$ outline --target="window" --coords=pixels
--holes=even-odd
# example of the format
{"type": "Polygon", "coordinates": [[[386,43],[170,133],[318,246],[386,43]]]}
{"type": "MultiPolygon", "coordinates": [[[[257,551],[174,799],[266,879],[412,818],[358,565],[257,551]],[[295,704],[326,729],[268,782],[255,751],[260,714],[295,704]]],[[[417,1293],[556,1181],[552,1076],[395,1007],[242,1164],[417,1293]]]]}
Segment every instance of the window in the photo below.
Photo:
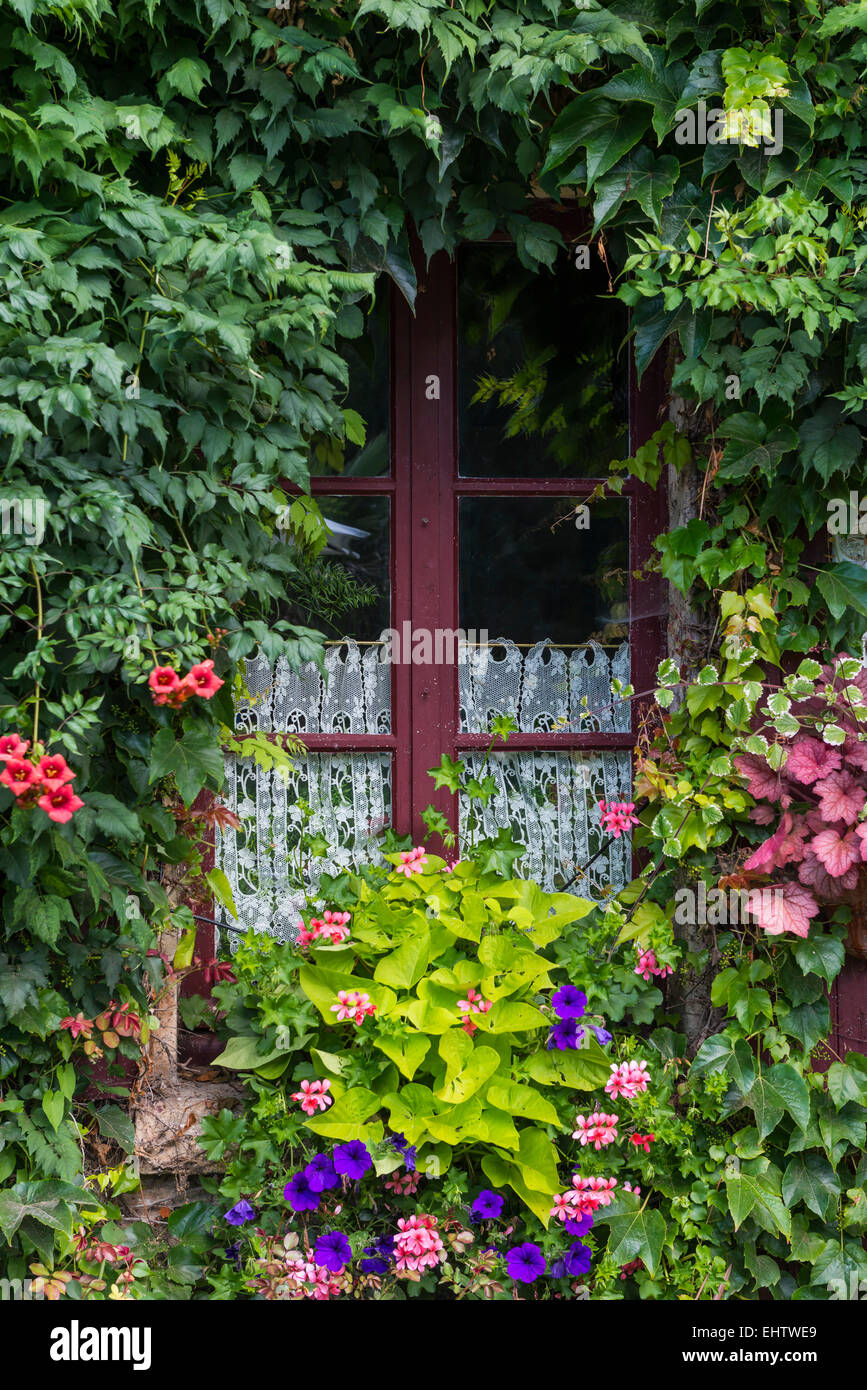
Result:
{"type": "MultiPolygon", "coordinates": [[[[368,422],[366,444],[315,460],[313,486],[332,531],[326,558],[359,586],[360,603],[331,624],[325,681],[312,667],[299,675],[260,656],[246,663],[250,698],[237,710],[240,728],[302,734],[308,751],[288,780],[240,762],[232,768],[230,801],[244,828],[218,837],[217,857],[232,883],[241,924],[288,936],[298,917],[293,875],[301,872],[309,888],[322,868],[348,867],[375,856],[378,833],[389,823],[418,842],[427,835],[420,815],[429,802],[466,827],[467,810],[426,775],[445,753],[463,758],[478,772],[485,761],[491,715],[509,712],[520,730],[486,760],[497,789],[483,814],[482,834],[506,825],[529,849],[521,869],[547,886],[597,892],[629,878],[628,844],[601,840],[597,801],[628,798],[635,730],[630,704],[612,701],[611,678],[650,689],[660,648],[662,605],[657,581],[635,577],[659,528],[656,497],[632,481],[619,496],[586,502],[611,461],[642,442],[656,426],[654,391],[637,390],[623,343],[626,325],[609,291],[605,266],[583,269],[564,251],[551,275],[532,275],[520,265],[508,241],[465,245],[453,263],[440,254],[427,269],[419,256],[419,291],[415,316],[397,294],[380,295],[363,338],[353,348],[350,404],[368,422]],[[309,827],[333,848],[331,860],[298,860],[300,821],[309,814],[309,827]]],[[[329,622],[314,584],[304,620],[321,627],[329,622]]]]}

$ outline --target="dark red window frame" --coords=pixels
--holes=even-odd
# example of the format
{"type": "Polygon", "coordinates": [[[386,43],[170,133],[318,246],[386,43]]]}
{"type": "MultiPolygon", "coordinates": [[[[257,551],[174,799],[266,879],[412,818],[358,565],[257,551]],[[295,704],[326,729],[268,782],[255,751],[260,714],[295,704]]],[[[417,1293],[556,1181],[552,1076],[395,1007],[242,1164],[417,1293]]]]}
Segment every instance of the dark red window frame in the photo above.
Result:
{"type": "MultiPolygon", "coordinates": [[[[415,248],[418,293],[414,315],[397,289],[391,289],[391,475],[379,478],[314,477],[310,483],[313,496],[357,495],[389,497],[392,510],[392,627],[403,632],[403,622],[427,630],[458,627],[457,510],[461,497],[587,496],[598,486],[599,478],[467,478],[458,476],[457,411],[457,306],[456,265],[443,251],[426,266],[420,247],[415,248]],[[440,399],[427,400],[424,384],[432,374],[440,379],[440,399]]],[[[428,773],[445,752],[453,756],[488,746],[488,736],[458,731],[458,674],[456,665],[422,666],[392,665],[392,732],[384,735],[307,734],[303,741],[312,752],[385,751],[392,753],[392,824],[399,833],[411,833],[415,842],[428,837],[420,814],[430,802],[454,823],[456,800],[447,790],[435,791],[428,773]]],[[[621,494],[630,500],[629,613],[651,615],[630,625],[632,683],[637,692],[651,690],[662,651],[664,596],[660,576],[635,577],[652,557],[652,540],[663,528],[664,495],[630,479],[621,494]]],[[[650,367],[639,387],[630,350],[630,448],[633,453],[657,428],[663,393],[660,366],[650,367]]],[[[510,736],[508,749],[633,749],[637,716],[631,733],[521,733],[510,736]]],[[[559,223],[567,240],[580,239],[586,225],[580,217],[542,208],[539,216],[559,223]]]]}
{"type": "MultiPolygon", "coordinates": [[[[458,475],[457,409],[457,291],[455,262],[442,252],[427,265],[418,242],[413,247],[419,290],[414,314],[394,286],[390,287],[391,429],[389,475],[375,478],[312,477],[312,496],[354,495],[388,497],[391,505],[391,628],[458,628],[457,511],[461,497],[586,496],[595,490],[599,478],[463,478],[458,475]],[[431,374],[440,377],[440,400],[427,400],[424,383],[431,374]]],[[[392,826],[418,843],[429,838],[420,814],[430,802],[454,825],[457,815],[456,798],[446,790],[436,791],[428,774],[445,752],[453,756],[488,746],[488,736],[458,731],[458,667],[393,664],[391,670],[391,732],[387,734],[305,734],[303,740],[310,752],[385,751],[392,755],[392,826]]],[[[631,682],[638,693],[651,691],[663,648],[665,597],[660,575],[637,576],[653,557],[653,540],[665,527],[665,493],[629,479],[621,494],[630,500],[629,615],[648,614],[630,625],[631,682]]],[[[629,356],[629,446],[632,454],[659,426],[664,398],[663,363],[655,360],[638,385],[631,350],[629,356]]],[[[634,749],[643,699],[633,707],[632,733],[518,733],[508,739],[508,749],[634,749]]],[[[588,225],[583,214],[540,204],[535,215],[560,227],[566,242],[588,241],[588,225]]],[[[214,955],[214,926],[201,918],[197,945],[203,959],[214,955]]],[[[184,992],[203,992],[200,975],[185,984],[184,992]]],[[[214,866],[213,846],[206,847],[204,869],[214,866]]],[[[297,493],[298,487],[285,480],[285,490],[297,493]]]]}

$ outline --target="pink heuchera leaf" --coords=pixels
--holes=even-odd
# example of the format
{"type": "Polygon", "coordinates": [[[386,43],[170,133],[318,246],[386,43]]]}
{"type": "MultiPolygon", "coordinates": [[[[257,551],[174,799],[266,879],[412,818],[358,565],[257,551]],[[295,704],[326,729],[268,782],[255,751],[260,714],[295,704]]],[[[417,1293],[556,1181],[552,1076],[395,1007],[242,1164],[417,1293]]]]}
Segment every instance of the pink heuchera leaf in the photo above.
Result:
{"type": "Polygon", "coordinates": [[[855,835],[860,839],[861,845],[861,856],[863,860],[867,861],[867,823],[862,823],[855,828],[855,835]]]}
{"type": "Polygon", "coordinates": [[[818,807],[826,821],[842,820],[849,824],[854,824],[867,798],[862,783],[851,773],[845,770],[834,772],[815,784],[815,790],[822,795],[818,807]]]}
{"type": "Polygon", "coordinates": [[[839,751],[826,745],[820,741],[809,737],[798,737],[790,749],[786,765],[786,775],[810,786],[820,778],[828,775],[842,766],[842,759],[839,751]]]}
{"type": "Polygon", "coordinates": [[[814,853],[809,852],[798,868],[798,875],[800,882],[812,888],[818,899],[825,901],[836,902],[841,900],[845,890],[852,890],[858,883],[858,868],[852,865],[839,879],[832,877],[814,853]]]}
{"type": "Polygon", "coordinates": [[[846,761],[850,766],[863,771],[867,771],[867,741],[862,742],[852,735],[848,735],[843,746],[843,754],[846,761]]]}
{"type": "Polygon", "coordinates": [[[773,936],[789,931],[800,937],[808,936],[810,920],[818,914],[820,909],[814,897],[805,887],[792,881],[781,884],[772,884],[765,888],[753,890],[749,896],[748,904],[751,915],[755,917],[761,929],[773,936]]]}
{"type": "Polygon", "coordinates": [[[853,831],[848,831],[843,835],[833,828],[829,828],[814,837],[809,846],[830,874],[836,878],[841,878],[852,865],[858,863],[861,857],[861,841],[853,831]]]}
{"type": "Polygon", "coordinates": [[[776,813],[774,808],[770,805],[766,804],[760,804],[751,809],[749,813],[749,817],[755,824],[766,825],[770,824],[774,821],[776,813]]]}
{"type": "Polygon", "coordinates": [[[744,754],[734,757],[734,763],[738,771],[748,779],[748,790],[750,795],[757,799],[779,801],[781,788],[781,775],[771,770],[763,759],[750,754],[744,754]]]}
{"type": "Polygon", "coordinates": [[[792,856],[788,839],[793,826],[793,816],[787,812],[783,816],[777,831],[754,850],[743,866],[743,870],[766,872],[773,867],[782,867],[792,856]]]}

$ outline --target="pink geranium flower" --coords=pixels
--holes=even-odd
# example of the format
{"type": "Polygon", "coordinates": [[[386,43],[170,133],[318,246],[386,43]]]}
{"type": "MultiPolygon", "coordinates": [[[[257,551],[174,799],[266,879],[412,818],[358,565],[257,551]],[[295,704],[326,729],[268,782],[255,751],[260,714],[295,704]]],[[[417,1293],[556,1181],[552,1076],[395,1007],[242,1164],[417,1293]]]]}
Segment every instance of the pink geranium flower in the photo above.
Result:
{"type": "Polygon", "coordinates": [[[472,987],[467,990],[467,998],[458,1002],[457,1006],[460,1012],[468,1015],[474,1013],[486,1013],[492,1008],[492,1001],[485,1001],[479,991],[472,987]]]}
{"type": "Polygon", "coordinates": [[[437,1218],[423,1214],[398,1219],[399,1233],[395,1236],[394,1247],[397,1269],[422,1270],[439,1266],[444,1245],[437,1229],[437,1218]]]}
{"type": "Polygon", "coordinates": [[[423,847],[417,847],[409,851],[401,851],[401,863],[396,866],[396,873],[403,874],[408,878],[414,873],[422,873],[428,861],[428,857],[425,852],[423,847]]]}
{"type": "Polygon", "coordinates": [[[673,973],[673,968],[669,966],[660,966],[656,960],[655,953],[651,950],[641,952],[634,972],[646,980],[655,977],[664,978],[673,973]]]}
{"type": "Polygon", "coordinates": [[[613,1099],[620,1095],[627,1099],[632,1099],[647,1089],[649,1078],[646,1061],[630,1061],[617,1064],[611,1063],[611,1073],[605,1085],[605,1090],[613,1099]]]}
{"type": "Polygon", "coordinates": [[[574,1206],[576,1198],[574,1193],[568,1192],[563,1194],[556,1194],[553,1199],[554,1204],[551,1209],[550,1216],[555,1219],[565,1221],[573,1218],[574,1214],[574,1206]]]}
{"type": "Polygon", "coordinates": [[[11,758],[22,759],[30,747],[30,741],[22,741],[17,733],[0,736],[0,760],[5,761],[11,758]]]}
{"type": "Polygon", "coordinates": [[[39,797],[37,805],[46,812],[52,821],[60,823],[66,823],[71,819],[74,812],[82,808],[84,802],[74,794],[70,786],[62,786],[39,797]]]}
{"type": "Polygon", "coordinates": [[[609,804],[604,800],[600,800],[598,804],[601,812],[602,828],[610,833],[617,840],[623,832],[627,832],[631,825],[639,825],[639,820],[634,814],[635,802],[613,802],[609,804]]]}
{"type": "Polygon", "coordinates": [[[580,1114],[575,1116],[576,1128],[571,1137],[578,1140],[583,1147],[592,1144],[597,1151],[615,1141],[618,1136],[617,1130],[618,1116],[614,1114],[607,1115],[602,1112],[596,1112],[588,1116],[580,1114]]]}
{"type": "Polygon", "coordinates": [[[636,1133],[631,1136],[630,1142],[637,1147],[643,1148],[646,1153],[650,1153],[650,1144],[655,1141],[655,1137],[652,1133],[644,1135],[636,1133]]]}
{"type": "Polygon", "coordinates": [[[385,1181],[384,1185],[386,1189],[400,1195],[414,1195],[418,1188],[421,1174],[415,1171],[402,1174],[394,1175],[385,1181]]]}
{"type": "Polygon", "coordinates": [[[308,1116],[328,1108],[333,1102],[333,1098],[327,1094],[331,1084],[328,1079],[311,1081],[303,1080],[300,1084],[300,1091],[292,1094],[292,1099],[299,1103],[302,1109],[308,1116]]]}
{"type": "Polygon", "coordinates": [[[371,1002],[369,995],[365,992],[340,990],[337,995],[338,1002],[331,1006],[331,1011],[337,1013],[337,1021],[345,1021],[351,1018],[357,1026],[362,1023],[365,1017],[374,1013],[377,1006],[371,1002]]]}
{"type": "Polygon", "coordinates": [[[582,1177],[576,1174],[573,1178],[573,1188],[572,1201],[574,1214],[580,1216],[594,1213],[600,1206],[606,1206],[611,1203],[617,1180],[613,1178],[607,1179],[600,1177],[582,1177]]]}

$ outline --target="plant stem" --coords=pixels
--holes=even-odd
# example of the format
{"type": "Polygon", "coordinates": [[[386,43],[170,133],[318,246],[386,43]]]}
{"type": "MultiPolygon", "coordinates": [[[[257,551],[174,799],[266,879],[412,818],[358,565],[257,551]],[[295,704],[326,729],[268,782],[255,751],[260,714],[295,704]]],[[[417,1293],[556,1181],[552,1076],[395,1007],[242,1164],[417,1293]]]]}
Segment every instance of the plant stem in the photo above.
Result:
{"type": "MultiPolygon", "coordinates": [[[[43,629],[43,603],[41,586],[37,569],[32,559],[30,565],[36,589],[37,601],[37,643],[41,644],[43,629]]],[[[41,687],[37,679],[35,690],[35,697],[33,731],[33,739],[34,751],[38,740],[38,733],[41,687]]]]}

